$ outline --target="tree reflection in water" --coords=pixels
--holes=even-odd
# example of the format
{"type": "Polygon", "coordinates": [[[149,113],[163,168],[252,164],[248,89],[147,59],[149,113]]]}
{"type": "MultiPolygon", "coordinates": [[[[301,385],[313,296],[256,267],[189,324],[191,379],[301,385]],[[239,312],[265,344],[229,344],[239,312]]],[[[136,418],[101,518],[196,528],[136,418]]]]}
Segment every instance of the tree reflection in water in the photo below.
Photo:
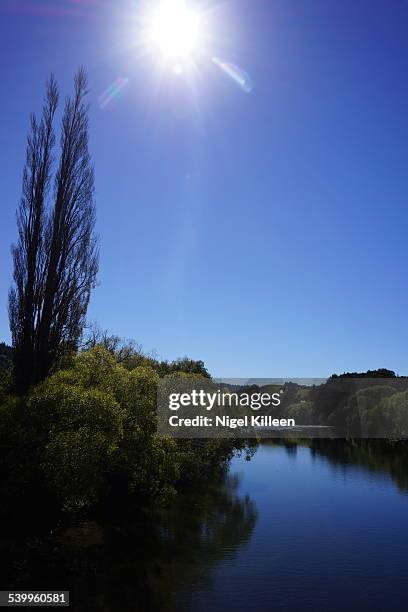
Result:
{"type": "Polygon", "coordinates": [[[160,611],[180,609],[181,602],[190,596],[192,584],[208,584],[211,580],[212,569],[223,559],[233,557],[241,546],[249,541],[256,522],[257,514],[251,499],[237,496],[238,479],[227,475],[224,481],[203,492],[180,495],[170,509],[157,510],[154,515],[139,517],[130,511],[120,519],[106,524],[87,522],[61,530],[52,537],[40,542],[33,542],[24,552],[25,560],[19,560],[19,570],[12,581],[14,588],[27,589],[31,588],[62,589],[71,591],[71,607],[78,610],[96,609],[110,611],[160,611]]]}
{"type": "Polygon", "coordinates": [[[284,446],[289,456],[295,456],[297,446],[304,446],[309,447],[312,455],[327,459],[334,469],[354,469],[358,467],[390,477],[397,486],[401,493],[408,494],[408,440],[360,439],[289,439],[287,440],[271,440],[263,441],[262,444],[284,446]]]}

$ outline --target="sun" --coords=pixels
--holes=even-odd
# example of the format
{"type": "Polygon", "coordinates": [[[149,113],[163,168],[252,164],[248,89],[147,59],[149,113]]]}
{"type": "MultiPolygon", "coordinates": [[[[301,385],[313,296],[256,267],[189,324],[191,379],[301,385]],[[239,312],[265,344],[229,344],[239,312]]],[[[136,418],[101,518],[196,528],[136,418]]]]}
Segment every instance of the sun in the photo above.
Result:
{"type": "Polygon", "coordinates": [[[189,59],[198,49],[200,37],[200,19],[198,14],[189,8],[185,0],[161,0],[156,9],[152,14],[149,32],[149,37],[151,41],[159,50],[164,57],[171,59],[189,59]]]}

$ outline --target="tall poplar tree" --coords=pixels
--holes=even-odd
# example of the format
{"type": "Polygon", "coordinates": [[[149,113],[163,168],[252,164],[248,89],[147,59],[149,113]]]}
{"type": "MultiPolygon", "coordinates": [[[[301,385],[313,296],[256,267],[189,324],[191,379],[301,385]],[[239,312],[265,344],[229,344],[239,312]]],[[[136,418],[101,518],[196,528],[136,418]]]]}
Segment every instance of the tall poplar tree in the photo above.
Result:
{"type": "Polygon", "coordinates": [[[76,349],[83,327],[91,291],[95,285],[98,266],[97,240],[95,236],[94,175],[88,148],[88,107],[85,102],[87,83],[85,71],[81,68],[75,76],[73,96],[66,99],[62,117],[59,156],[54,159],[55,137],[53,126],[59,99],[58,88],[53,77],[48,81],[41,120],[32,115],[23,178],[22,197],[17,211],[18,243],[12,247],[14,270],[14,282],[9,294],[9,316],[15,354],[15,377],[18,390],[23,393],[32,385],[45,378],[63,356],[76,349]]]}

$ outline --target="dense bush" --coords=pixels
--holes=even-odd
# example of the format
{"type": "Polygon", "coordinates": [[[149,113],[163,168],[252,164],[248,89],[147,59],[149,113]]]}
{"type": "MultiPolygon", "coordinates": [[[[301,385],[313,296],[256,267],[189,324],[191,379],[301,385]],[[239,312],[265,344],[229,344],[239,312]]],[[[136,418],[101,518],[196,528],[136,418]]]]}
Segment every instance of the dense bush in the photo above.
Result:
{"type": "MultiPolygon", "coordinates": [[[[7,509],[12,509],[14,501],[33,494],[33,490],[52,500],[51,504],[61,509],[78,510],[115,503],[129,496],[136,500],[140,506],[168,503],[180,487],[222,471],[228,460],[244,443],[240,441],[222,440],[176,440],[156,435],[156,387],[159,376],[158,369],[145,364],[130,369],[117,361],[114,355],[101,345],[78,354],[68,367],[55,373],[35,388],[24,399],[4,398],[0,410],[0,442],[5,450],[0,464],[3,494],[8,498],[7,509]]],[[[191,375],[192,362],[187,362],[187,375],[178,370],[180,376],[191,375]]]]}

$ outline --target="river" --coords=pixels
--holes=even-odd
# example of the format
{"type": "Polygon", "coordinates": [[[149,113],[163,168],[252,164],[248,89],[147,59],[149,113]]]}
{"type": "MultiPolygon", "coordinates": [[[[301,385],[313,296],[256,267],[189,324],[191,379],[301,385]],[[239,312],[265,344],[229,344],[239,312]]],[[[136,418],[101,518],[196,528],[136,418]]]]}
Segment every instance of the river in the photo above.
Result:
{"type": "Polygon", "coordinates": [[[183,601],[185,609],[194,611],[219,610],[295,611],[306,610],[327,612],[345,610],[408,610],[406,586],[408,562],[408,495],[389,474],[367,462],[353,464],[345,456],[333,454],[333,447],[339,449],[339,441],[323,444],[329,456],[302,446],[261,445],[251,462],[233,461],[231,475],[239,480],[237,494],[252,501],[257,517],[251,537],[239,547],[224,547],[224,559],[212,569],[211,578],[202,583],[196,581],[183,601]]]}
{"type": "Polygon", "coordinates": [[[296,443],[263,442],[251,460],[234,458],[225,481],[197,493],[181,496],[171,509],[161,511],[147,524],[130,513],[115,525],[104,526],[95,522],[82,523],[54,534],[47,545],[32,543],[13,588],[62,588],[71,590],[71,608],[81,610],[127,611],[234,612],[304,611],[323,612],[350,610],[396,611],[408,609],[405,591],[408,563],[408,464],[405,450],[384,450],[381,444],[370,442],[352,444],[337,440],[296,443]]]}

